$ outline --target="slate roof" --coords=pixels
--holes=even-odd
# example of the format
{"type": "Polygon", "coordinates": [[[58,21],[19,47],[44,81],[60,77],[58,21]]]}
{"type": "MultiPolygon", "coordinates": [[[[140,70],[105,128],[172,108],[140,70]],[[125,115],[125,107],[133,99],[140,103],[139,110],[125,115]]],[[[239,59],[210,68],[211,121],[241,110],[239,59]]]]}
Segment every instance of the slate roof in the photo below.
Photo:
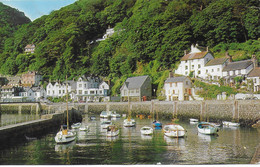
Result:
{"type": "Polygon", "coordinates": [[[184,76],[180,76],[182,77],[176,77],[166,78],[168,79],[164,82],[166,83],[170,83],[181,82],[185,81],[188,77],[184,76]]]}
{"type": "Polygon", "coordinates": [[[129,89],[136,89],[141,88],[141,87],[145,81],[149,76],[147,74],[146,76],[142,76],[127,78],[127,80],[125,82],[126,87],[129,89]]]}
{"type": "Polygon", "coordinates": [[[245,60],[243,61],[231,62],[227,64],[228,65],[224,67],[223,71],[230,71],[242,69],[245,69],[253,63],[251,60],[245,60]]]}
{"type": "MultiPolygon", "coordinates": [[[[69,81],[67,81],[69,83],[67,84],[71,86],[71,89],[76,89],[77,85],[77,83],[75,81],[71,80],[69,81]]],[[[64,83],[66,86],[66,80],[64,83]]]]}
{"type": "Polygon", "coordinates": [[[195,53],[191,53],[184,55],[181,59],[181,61],[189,60],[198,59],[204,58],[207,54],[209,52],[206,51],[202,51],[204,52],[195,53]]]}
{"type": "Polygon", "coordinates": [[[257,67],[253,69],[248,75],[248,77],[260,77],[260,67],[257,67]]]}
{"type": "Polygon", "coordinates": [[[208,62],[205,66],[210,66],[217,65],[221,65],[225,63],[228,59],[229,58],[219,58],[217,59],[213,59],[208,62]]]}

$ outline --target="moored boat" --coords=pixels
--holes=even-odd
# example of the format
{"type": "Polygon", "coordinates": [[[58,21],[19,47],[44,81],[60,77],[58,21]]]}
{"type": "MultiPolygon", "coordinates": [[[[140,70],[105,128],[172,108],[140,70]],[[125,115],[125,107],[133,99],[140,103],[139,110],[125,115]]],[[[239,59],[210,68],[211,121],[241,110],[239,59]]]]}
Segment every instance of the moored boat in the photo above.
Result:
{"type": "Polygon", "coordinates": [[[140,131],[142,135],[152,135],[153,133],[153,129],[152,128],[148,126],[145,126],[141,128],[140,131]]]}
{"type": "Polygon", "coordinates": [[[198,119],[192,118],[190,118],[190,122],[198,122],[198,119]]]}
{"type": "Polygon", "coordinates": [[[154,121],[153,122],[153,127],[162,127],[162,123],[156,120],[154,121]]]}
{"type": "Polygon", "coordinates": [[[221,122],[223,123],[223,125],[227,126],[231,126],[236,127],[240,126],[240,123],[231,122],[225,121],[221,122]]]}
{"type": "Polygon", "coordinates": [[[171,123],[172,124],[168,124],[163,127],[163,131],[165,136],[172,137],[184,137],[184,136],[186,132],[186,131],[182,126],[177,124],[171,123]]]}
{"type": "Polygon", "coordinates": [[[124,126],[127,127],[132,127],[136,125],[136,123],[134,119],[128,118],[129,119],[125,119],[123,123],[124,126]]]}
{"type": "Polygon", "coordinates": [[[73,129],[77,129],[80,128],[81,124],[82,123],[77,122],[79,123],[75,123],[71,125],[72,130],[73,129]]]}
{"type": "Polygon", "coordinates": [[[111,116],[111,112],[109,111],[102,111],[100,115],[100,118],[107,118],[111,116]]]}
{"type": "Polygon", "coordinates": [[[121,116],[121,115],[117,113],[115,111],[111,113],[111,117],[114,118],[120,118],[121,116]]]}
{"type": "Polygon", "coordinates": [[[79,130],[82,131],[88,131],[89,129],[90,128],[86,125],[84,126],[79,127],[79,130]]]}
{"type": "Polygon", "coordinates": [[[112,123],[110,120],[106,120],[106,121],[101,122],[101,126],[104,130],[105,129],[109,126],[113,124],[112,123]]]}
{"type": "Polygon", "coordinates": [[[218,128],[210,123],[206,122],[199,122],[197,126],[198,132],[204,134],[209,134],[207,135],[216,134],[218,132],[218,128]]]}
{"type": "Polygon", "coordinates": [[[56,143],[61,144],[68,143],[74,141],[76,138],[76,134],[73,132],[67,129],[67,126],[62,126],[61,125],[61,130],[56,134],[55,139],[56,143]],[[64,128],[66,127],[66,129],[64,128]]]}
{"type": "Polygon", "coordinates": [[[115,125],[110,125],[107,127],[106,136],[109,137],[114,137],[119,135],[119,128],[115,125]]]}

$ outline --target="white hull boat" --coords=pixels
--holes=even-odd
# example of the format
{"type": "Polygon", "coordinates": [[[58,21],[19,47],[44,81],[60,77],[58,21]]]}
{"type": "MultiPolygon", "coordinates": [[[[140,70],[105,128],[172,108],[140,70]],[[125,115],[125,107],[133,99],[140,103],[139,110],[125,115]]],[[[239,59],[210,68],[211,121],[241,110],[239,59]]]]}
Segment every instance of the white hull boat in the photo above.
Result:
{"type": "Polygon", "coordinates": [[[72,130],[73,129],[77,129],[80,128],[81,124],[82,123],[75,123],[71,125],[72,130]]]}
{"type": "Polygon", "coordinates": [[[89,129],[89,127],[87,126],[82,126],[78,129],[81,131],[88,131],[89,129]]]}
{"type": "Polygon", "coordinates": [[[111,125],[107,127],[106,136],[109,137],[114,137],[119,135],[119,128],[118,127],[114,125],[111,125]]]}
{"type": "Polygon", "coordinates": [[[112,112],[111,117],[114,118],[120,118],[121,116],[121,115],[115,112],[112,112]]]}
{"type": "Polygon", "coordinates": [[[145,126],[141,128],[140,131],[142,135],[152,135],[153,133],[153,129],[152,128],[148,126],[145,126]]]}
{"type": "Polygon", "coordinates": [[[101,122],[101,127],[102,129],[106,129],[108,126],[112,125],[112,122],[108,120],[106,121],[101,122]]]}
{"type": "Polygon", "coordinates": [[[210,123],[206,122],[200,122],[197,126],[198,132],[204,134],[210,135],[212,134],[216,134],[218,132],[218,128],[210,123]]]}
{"type": "Polygon", "coordinates": [[[60,144],[67,143],[74,141],[76,138],[76,134],[74,132],[66,130],[62,130],[60,131],[56,134],[55,139],[56,143],[60,144]]]}
{"type": "Polygon", "coordinates": [[[111,112],[109,111],[102,111],[100,115],[100,118],[107,118],[111,116],[111,112]]]}
{"type": "Polygon", "coordinates": [[[228,126],[236,127],[240,126],[240,123],[229,122],[227,121],[223,121],[223,123],[222,121],[223,125],[228,126]]]}
{"type": "Polygon", "coordinates": [[[198,122],[198,119],[190,118],[190,122],[198,122]]]}
{"type": "Polygon", "coordinates": [[[134,119],[125,119],[123,125],[126,127],[132,127],[136,125],[136,123],[134,119]]]}
{"type": "Polygon", "coordinates": [[[168,124],[164,126],[163,129],[164,135],[170,137],[184,137],[186,131],[181,125],[175,124],[168,124]]]}

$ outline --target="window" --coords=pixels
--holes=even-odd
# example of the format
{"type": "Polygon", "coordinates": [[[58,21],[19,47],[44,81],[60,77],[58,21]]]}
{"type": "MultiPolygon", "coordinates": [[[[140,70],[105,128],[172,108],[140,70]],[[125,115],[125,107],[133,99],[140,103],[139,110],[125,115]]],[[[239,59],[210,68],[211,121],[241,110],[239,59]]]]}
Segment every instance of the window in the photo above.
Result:
{"type": "Polygon", "coordinates": [[[84,84],[84,88],[86,88],[86,84],[84,84]]]}
{"type": "Polygon", "coordinates": [[[172,93],[175,94],[175,90],[173,90],[172,93]]]}
{"type": "Polygon", "coordinates": [[[206,70],[206,73],[208,73],[208,70],[206,70]]]}
{"type": "Polygon", "coordinates": [[[127,90],[124,90],[124,95],[127,95],[127,90]]]}
{"type": "Polygon", "coordinates": [[[201,68],[201,66],[202,65],[198,64],[198,68],[201,68]]]}
{"type": "Polygon", "coordinates": [[[87,91],[85,91],[84,94],[87,94],[87,91]]]}
{"type": "Polygon", "coordinates": [[[59,90],[59,94],[61,94],[61,90],[59,90]]]}
{"type": "Polygon", "coordinates": [[[90,91],[90,94],[95,94],[95,91],[90,91]]]}
{"type": "Polygon", "coordinates": [[[217,71],[220,71],[220,68],[217,68],[217,71]]]}
{"type": "Polygon", "coordinates": [[[212,72],[214,72],[214,69],[212,69],[212,72]]]}
{"type": "Polygon", "coordinates": [[[83,87],[82,86],[82,84],[79,84],[79,88],[83,87]]]}
{"type": "Polygon", "coordinates": [[[201,74],[201,71],[199,69],[198,74],[201,74]]]}
{"type": "Polygon", "coordinates": [[[136,93],[139,93],[139,89],[136,89],[136,93]]]}
{"type": "Polygon", "coordinates": [[[81,95],[82,94],[82,90],[78,90],[80,91],[77,93],[81,95]]]}
{"type": "Polygon", "coordinates": [[[186,85],[190,84],[188,83],[190,82],[186,81],[186,85]]]}
{"type": "Polygon", "coordinates": [[[131,90],[130,93],[133,94],[134,92],[134,90],[131,90]]]}
{"type": "Polygon", "coordinates": [[[192,69],[194,69],[194,65],[192,65],[192,69]]]}
{"type": "Polygon", "coordinates": [[[185,75],[188,75],[188,72],[185,72],[185,75]]]}
{"type": "Polygon", "coordinates": [[[63,90],[63,95],[65,92],[65,90],[63,90]]]}
{"type": "Polygon", "coordinates": [[[188,66],[185,66],[185,70],[189,69],[188,68],[188,66]]]}

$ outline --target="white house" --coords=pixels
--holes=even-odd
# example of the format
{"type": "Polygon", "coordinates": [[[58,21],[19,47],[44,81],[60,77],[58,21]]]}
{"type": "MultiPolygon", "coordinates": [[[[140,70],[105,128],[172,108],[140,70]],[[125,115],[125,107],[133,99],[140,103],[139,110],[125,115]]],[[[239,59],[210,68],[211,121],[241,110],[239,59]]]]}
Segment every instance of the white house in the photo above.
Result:
{"type": "MultiPolygon", "coordinates": [[[[47,96],[47,94],[44,88],[40,87],[31,87],[31,89],[33,93],[31,97],[35,99],[35,101],[40,101],[41,99],[45,99],[47,96]]],[[[30,96],[30,93],[29,94],[30,96]]]]}
{"type": "Polygon", "coordinates": [[[25,51],[27,53],[34,53],[35,49],[35,45],[33,44],[28,44],[27,46],[26,44],[25,51]]]}
{"type": "Polygon", "coordinates": [[[185,54],[181,59],[180,65],[179,65],[177,70],[175,70],[175,73],[178,74],[186,76],[189,76],[192,72],[194,77],[199,77],[205,79],[208,75],[206,74],[206,70],[205,66],[210,60],[214,59],[213,55],[212,54],[208,49],[208,46],[207,48],[201,47],[197,45],[195,46],[191,45],[191,52],[187,54],[185,50],[185,54]]]}
{"type": "MultiPolygon", "coordinates": [[[[61,83],[55,82],[56,83],[50,82],[47,86],[46,88],[47,96],[56,97],[61,97],[66,96],[66,82],[61,83]]],[[[69,83],[69,80],[68,82],[68,86],[67,88],[68,90],[69,95],[72,89],[72,87],[69,83]]]]}
{"type": "Polygon", "coordinates": [[[260,91],[260,67],[256,67],[248,74],[247,79],[254,81],[253,82],[253,91],[255,92],[260,91]]]}
{"type": "Polygon", "coordinates": [[[185,100],[189,100],[189,98],[192,94],[192,83],[190,78],[185,76],[181,76],[183,77],[173,77],[167,78],[167,79],[164,84],[164,88],[166,97],[166,101],[171,101],[178,100],[182,101],[185,100]]]}
{"type": "Polygon", "coordinates": [[[76,94],[78,102],[79,101],[100,101],[103,99],[104,101],[108,101],[110,100],[109,95],[109,86],[106,82],[102,81],[99,77],[87,77],[83,76],[79,78],[77,82],[77,89],[76,94]]]}
{"type": "Polygon", "coordinates": [[[218,80],[223,77],[223,69],[226,65],[228,62],[228,58],[220,58],[216,59],[213,59],[208,62],[205,66],[205,70],[206,78],[204,79],[211,80],[218,80]]]}

